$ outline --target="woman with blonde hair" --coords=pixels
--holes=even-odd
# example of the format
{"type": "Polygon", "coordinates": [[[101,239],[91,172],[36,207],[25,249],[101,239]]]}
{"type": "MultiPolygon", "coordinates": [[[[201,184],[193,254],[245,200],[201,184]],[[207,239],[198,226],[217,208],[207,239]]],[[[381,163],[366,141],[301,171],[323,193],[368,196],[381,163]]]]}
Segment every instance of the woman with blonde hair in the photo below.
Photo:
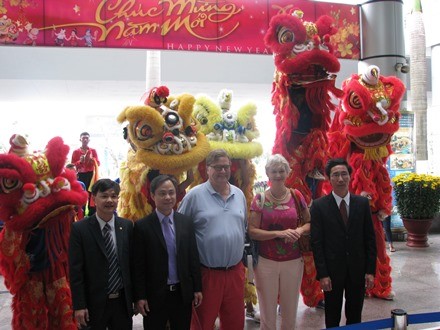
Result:
{"type": "Polygon", "coordinates": [[[291,170],[287,161],[282,155],[276,154],[269,157],[265,167],[270,184],[270,188],[264,192],[256,195],[252,203],[248,230],[250,238],[258,242],[259,248],[258,262],[254,269],[255,273],[255,279],[259,302],[261,323],[259,329],[276,330],[277,308],[278,301],[281,309],[281,329],[294,329],[295,327],[300,288],[303,272],[303,264],[298,243],[298,239],[303,235],[310,234],[310,214],[304,198],[299,191],[292,190],[285,186],[285,182],[291,170]],[[298,228],[300,215],[305,224],[298,228]]]}

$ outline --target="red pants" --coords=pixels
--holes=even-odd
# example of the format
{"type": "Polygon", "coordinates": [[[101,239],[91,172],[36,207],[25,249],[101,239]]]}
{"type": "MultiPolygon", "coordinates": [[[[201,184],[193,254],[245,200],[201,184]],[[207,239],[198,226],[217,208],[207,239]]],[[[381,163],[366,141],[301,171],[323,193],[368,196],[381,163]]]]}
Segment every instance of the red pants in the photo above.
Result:
{"type": "Polygon", "coordinates": [[[218,315],[220,319],[220,329],[231,330],[243,330],[244,326],[244,297],[245,269],[241,262],[229,270],[214,270],[202,267],[202,276],[203,300],[201,305],[196,310],[196,315],[193,314],[191,330],[212,330],[216,319],[218,315]]]}

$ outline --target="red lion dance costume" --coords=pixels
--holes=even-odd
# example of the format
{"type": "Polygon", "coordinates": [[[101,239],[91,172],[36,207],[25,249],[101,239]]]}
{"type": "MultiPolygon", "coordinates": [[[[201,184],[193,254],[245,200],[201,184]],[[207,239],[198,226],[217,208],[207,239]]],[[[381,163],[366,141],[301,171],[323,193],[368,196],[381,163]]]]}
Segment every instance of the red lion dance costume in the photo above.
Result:
{"type": "Polygon", "coordinates": [[[391,275],[390,258],[387,256],[383,230],[381,222],[386,216],[391,214],[392,202],[392,188],[388,172],[385,166],[387,160],[391,152],[390,140],[393,134],[398,130],[400,115],[399,111],[400,103],[405,91],[403,83],[396,77],[381,77],[378,66],[369,66],[362,75],[355,74],[343,83],[344,95],[341,102],[341,106],[337,111],[329,135],[330,154],[334,157],[347,159],[353,170],[350,189],[352,193],[364,195],[370,199],[370,203],[375,231],[377,248],[377,263],[374,288],[366,294],[385,299],[393,299],[394,295],[391,285],[391,275]]]}
{"type": "Polygon", "coordinates": [[[87,200],[87,194],[78,183],[75,172],[64,169],[69,147],[63,143],[62,138],[56,137],[49,141],[44,154],[25,154],[21,157],[14,153],[0,154],[0,218],[6,223],[0,235],[0,269],[5,279],[6,286],[13,296],[12,305],[13,314],[12,325],[13,329],[77,329],[73,316],[70,289],[68,279],[68,258],[67,253],[71,222],[76,220],[75,206],[84,205],[87,200]]]}
{"type": "MultiPolygon", "coordinates": [[[[335,108],[331,101],[331,94],[337,97],[342,96],[342,92],[335,87],[336,72],[340,71],[340,65],[329,42],[330,36],[337,31],[332,25],[333,21],[330,16],[320,16],[315,23],[303,20],[303,13],[299,10],[295,10],[292,15],[286,14],[280,14],[273,17],[265,38],[266,45],[273,51],[276,68],[272,99],[277,128],[273,152],[282,154],[289,162],[292,170],[286,182],[287,186],[300,190],[309,204],[312,199],[322,196],[321,190],[324,170],[324,166],[328,158],[326,133],[330,123],[330,112],[335,108]]],[[[311,252],[304,255],[305,267],[301,291],[306,305],[315,306],[324,297],[317,280],[313,257],[311,252]]]]}

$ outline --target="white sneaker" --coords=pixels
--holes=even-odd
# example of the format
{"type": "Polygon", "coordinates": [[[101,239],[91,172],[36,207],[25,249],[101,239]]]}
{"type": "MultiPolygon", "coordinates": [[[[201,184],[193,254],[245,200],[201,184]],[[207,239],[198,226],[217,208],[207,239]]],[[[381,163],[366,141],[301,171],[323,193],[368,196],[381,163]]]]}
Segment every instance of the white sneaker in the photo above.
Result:
{"type": "Polygon", "coordinates": [[[390,301],[394,300],[395,296],[395,292],[393,291],[391,291],[389,295],[383,298],[384,300],[388,300],[390,301]]]}

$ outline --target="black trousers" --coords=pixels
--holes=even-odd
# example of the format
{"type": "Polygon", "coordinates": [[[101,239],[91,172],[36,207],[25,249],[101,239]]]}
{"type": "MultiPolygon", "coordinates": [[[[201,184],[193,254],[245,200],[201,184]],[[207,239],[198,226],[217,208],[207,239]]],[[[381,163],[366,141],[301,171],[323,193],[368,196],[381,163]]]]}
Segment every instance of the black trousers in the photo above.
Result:
{"type": "Polygon", "coordinates": [[[103,317],[99,320],[95,320],[91,319],[89,328],[93,330],[131,330],[133,326],[132,315],[127,310],[125,295],[124,295],[123,291],[119,298],[113,299],[107,299],[106,306],[103,317]]]}
{"type": "MultiPolygon", "coordinates": [[[[88,172],[78,173],[78,180],[84,183],[86,187],[86,191],[88,192],[88,207],[89,211],[87,215],[89,216],[93,215],[96,211],[96,208],[90,206],[91,197],[91,193],[89,191],[90,186],[92,178],[93,178],[94,172],[92,171],[93,172],[88,172]]],[[[85,213],[85,207],[87,206],[83,206],[83,210],[85,213]]]]}
{"type": "Polygon", "coordinates": [[[170,330],[189,330],[190,328],[192,308],[192,303],[184,303],[181,294],[180,289],[175,291],[166,293],[166,299],[160,302],[148,301],[149,305],[150,311],[143,319],[143,323],[144,329],[152,329],[159,330],[166,329],[166,325],[169,320],[170,330]]]}
{"type": "Polygon", "coordinates": [[[391,222],[391,216],[387,216],[383,222],[382,220],[382,224],[385,232],[386,241],[391,244],[392,243],[393,243],[392,239],[391,222]]]}
{"type": "Polygon", "coordinates": [[[325,298],[325,318],[326,328],[337,327],[340,325],[341,313],[343,302],[343,297],[345,292],[345,314],[347,321],[346,325],[351,324],[360,323],[365,293],[365,279],[360,277],[356,278],[350,277],[347,270],[346,274],[341,276],[341,278],[331,278],[332,282],[332,291],[328,292],[324,292],[325,298]]]}

